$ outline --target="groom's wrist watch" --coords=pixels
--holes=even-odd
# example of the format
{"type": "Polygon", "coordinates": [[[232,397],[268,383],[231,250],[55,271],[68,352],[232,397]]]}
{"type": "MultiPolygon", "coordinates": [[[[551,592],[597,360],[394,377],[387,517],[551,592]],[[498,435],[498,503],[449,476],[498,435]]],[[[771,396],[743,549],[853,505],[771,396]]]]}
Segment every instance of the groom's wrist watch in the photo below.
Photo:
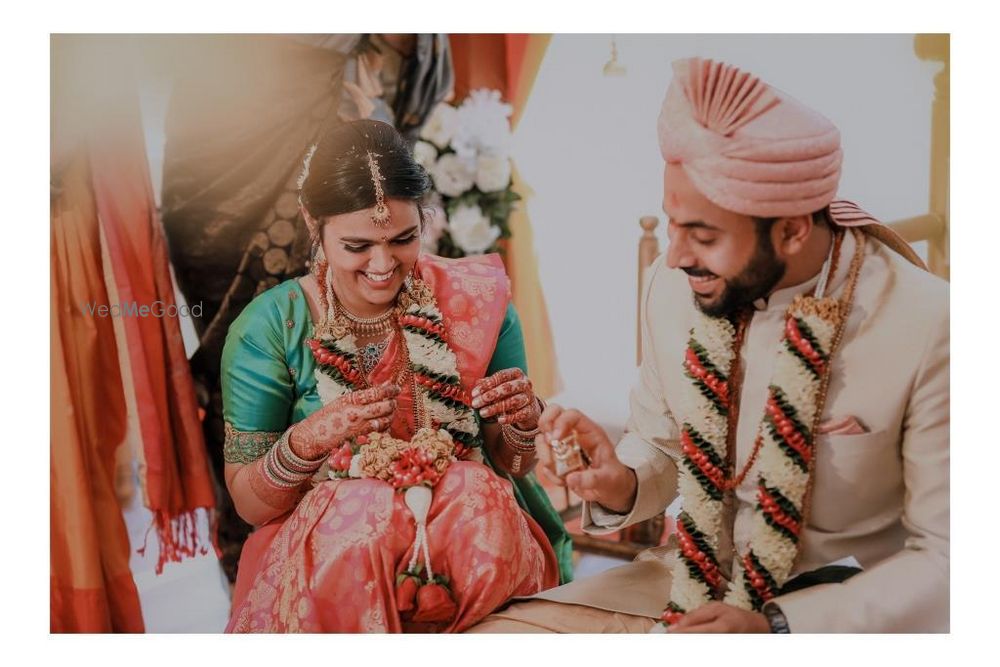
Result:
{"type": "Polygon", "coordinates": [[[766,603],[762,610],[768,622],[771,633],[780,634],[789,634],[790,631],[787,619],[778,605],[774,603],[766,603]]]}

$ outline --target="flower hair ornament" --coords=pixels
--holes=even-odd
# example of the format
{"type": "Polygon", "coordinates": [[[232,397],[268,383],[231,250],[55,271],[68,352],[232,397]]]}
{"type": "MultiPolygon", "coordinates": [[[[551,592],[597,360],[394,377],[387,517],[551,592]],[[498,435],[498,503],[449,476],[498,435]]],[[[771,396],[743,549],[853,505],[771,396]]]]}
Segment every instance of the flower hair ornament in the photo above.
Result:
{"type": "Polygon", "coordinates": [[[304,158],[301,170],[297,182],[297,186],[300,192],[309,176],[311,161],[319,145],[314,142],[309,148],[304,158]]]}

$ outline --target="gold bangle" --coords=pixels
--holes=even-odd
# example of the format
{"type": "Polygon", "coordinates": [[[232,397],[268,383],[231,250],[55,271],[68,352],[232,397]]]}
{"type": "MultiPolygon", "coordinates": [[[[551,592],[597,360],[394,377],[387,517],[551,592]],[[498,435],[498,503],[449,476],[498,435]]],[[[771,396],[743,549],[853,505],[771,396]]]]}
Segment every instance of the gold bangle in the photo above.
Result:
{"type": "Polygon", "coordinates": [[[269,452],[265,457],[262,468],[264,476],[268,483],[276,487],[283,489],[294,489],[301,485],[309,476],[293,475],[281,469],[280,465],[274,459],[272,452],[269,452]]]}
{"type": "Polygon", "coordinates": [[[289,429],[278,440],[265,455],[263,469],[265,476],[270,484],[285,489],[295,489],[311,477],[315,471],[322,465],[322,460],[310,463],[306,462],[309,467],[299,466],[298,462],[305,461],[298,457],[289,465],[284,456],[290,451],[287,445],[289,429]]]}
{"type": "MultiPolygon", "coordinates": [[[[526,431],[518,428],[512,424],[506,424],[502,426],[508,426],[514,434],[525,440],[530,439],[533,441],[534,437],[540,433],[540,428],[537,426],[533,429],[526,431]]],[[[536,396],[535,400],[539,408],[539,414],[545,410],[545,405],[544,401],[536,396]]]]}
{"type": "Polygon", "coordinates": [[[529,440],[521,437],[515,429],[506,425],[501,425],[501,433],[504,443],[513,453],[509,468],[510,474],[520,474],[524,459],[530,459],[534,457],[536,448],[533,439],[529,440]]]}
{"type": "Polygon", "coordinates": [[[528,436],[527,432],[520,431],[509,425],[505,424],[501,426],[501,433],[503,440],[510,448],[519,453],[526,453],[535,450],[534,438],[528,436]]]}
{"type": "Polygon", "coordinates": [[[315,460],[311,460],[305,459],[295,454],[290,445],[290,437],[293,426],[284,432],[275,445],[276,452],[278,459],[288,470],[299,473],[307,473],[312,474],[321,467],[326,457],[325,455],[315,460]]]}

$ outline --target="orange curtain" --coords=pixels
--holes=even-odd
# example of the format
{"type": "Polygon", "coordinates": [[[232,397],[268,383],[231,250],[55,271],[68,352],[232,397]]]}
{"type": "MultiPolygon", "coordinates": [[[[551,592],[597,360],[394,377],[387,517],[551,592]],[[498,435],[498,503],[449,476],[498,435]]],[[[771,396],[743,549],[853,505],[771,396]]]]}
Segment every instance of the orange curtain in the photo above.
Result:
{"type": "Polygon", "coordinates": [[[101,261],[99,222],[90,187],[88,166],[84,158],[77,157],[65,168],[59,179],[58,194],[51,203],[51,300],[50,361],[51,365],[50,424],[51,428],[50,491],[50,628],[52,632],[142,632],[144,627],[136,588],[129,567],[129,540],[113,486],[115,450],[125,435],[126,417],[125,404],[112,320],[84,314],[81,303],[108,304],[101,261]]]}
{"type": "Polygon", "coordinates": [[[118,297],[122,303],[156,304],[163,317],[121,317],[142,441],[140,477],[146,505],[152,510],[159,540],[158,573],[167,561],[176,561],[206,550],[197,538],[195,509],[215,507],[214,490],[191,376],[177,315],[169,315],[176,306],[166,246],[154,204],[136,98],[118,100],[115,134],[102,134],[102,140],[89,145],[93,189],[118,297]]]}
{"type": "Polygon", "coordinates": [[[451,49],[455,77],[454,90],[454,103],[460,103],[473,89],[486,88],[500,90],[508,101],[507,48],[505,34],[450,34],[449,45],[451,49]]]}
{"type": "Polygon", "coordinates": [[[115,454],[127,435],[127,393],[134,396],[141,441],[141,472],[145,503],[152,510],[160,543],[159,571],[165,562],[206,550],[198,543],[194,510],[214,507],[214,491],[198,417],[194,389],[176,316],[170,316],[174,300],[166,249],[153,202],[137,94],[130,67],[138,55],[127,37],[57,36],[52,37],[51,200],[51,456],[50,523],[51,629],[55,632],[143,631],[137,592],[128,566],[130,545],[114,489],[115,454]],[[110,310],[122,303],[152,309],[144,315],[110,310]],[[119,344],[127,351],[127,368],[123,370],[118,354],[119,344]],[[103,234],[107,259],[101,258],[103,234]],[[115,323],[119,324],[122,338],[116,338],[115,323]]]}
{"type": "MultiPolygon", "coordinates": [[[[455,71],[455,98],[458,102],[471,90],[483,87],[502,90],[505,100],[513,106],[512,127],[516,129],[552,35],[528,34],[453,34],[449,36],[455,71]]],[[[506,266],[512,282],[512,298],[522,320],[529,370],[537,392],[547,399],[562,389],[547,308],[539,277],[531,223],[527,213],[527,207],[533,192],[520,176],[515,164],[512,177],[514,190],[523,198],[509,221],[512,237],[507,247],[506,266]]]]}

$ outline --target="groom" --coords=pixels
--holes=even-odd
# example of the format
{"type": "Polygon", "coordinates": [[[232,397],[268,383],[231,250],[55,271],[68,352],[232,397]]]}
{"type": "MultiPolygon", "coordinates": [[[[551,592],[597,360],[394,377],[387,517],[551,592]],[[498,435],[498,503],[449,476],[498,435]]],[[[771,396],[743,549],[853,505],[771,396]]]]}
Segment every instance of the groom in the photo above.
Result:
{"type": "MultiPolygon", "coordinates": [[[[583,499],[583,527],[592,534],[608,533],[659,514],[679,495],[684,505],[669,545],[645,551],[632,563],[540,594],[489,616],[472,632],[947,632],[949,625],[949,303],[947,283],[928,273],[908,245],[857,206],[835,199],[842,158],[839,133],[829,120],[748,73],[721,63],[694,58],[677,62],[657,126],[665,164],[663,208],[668,218],[669,250],[650,269],[642,305],[642,360],[626,434],[615,447],[595,422],[577,411],[550,405],[539,422],[544,435],[562,440],[574,431],[591,464],[566,476],[565,483],[583,499]]],[[[555,469],[547,439],[538,437],[542,465],[555,469]]]]}

